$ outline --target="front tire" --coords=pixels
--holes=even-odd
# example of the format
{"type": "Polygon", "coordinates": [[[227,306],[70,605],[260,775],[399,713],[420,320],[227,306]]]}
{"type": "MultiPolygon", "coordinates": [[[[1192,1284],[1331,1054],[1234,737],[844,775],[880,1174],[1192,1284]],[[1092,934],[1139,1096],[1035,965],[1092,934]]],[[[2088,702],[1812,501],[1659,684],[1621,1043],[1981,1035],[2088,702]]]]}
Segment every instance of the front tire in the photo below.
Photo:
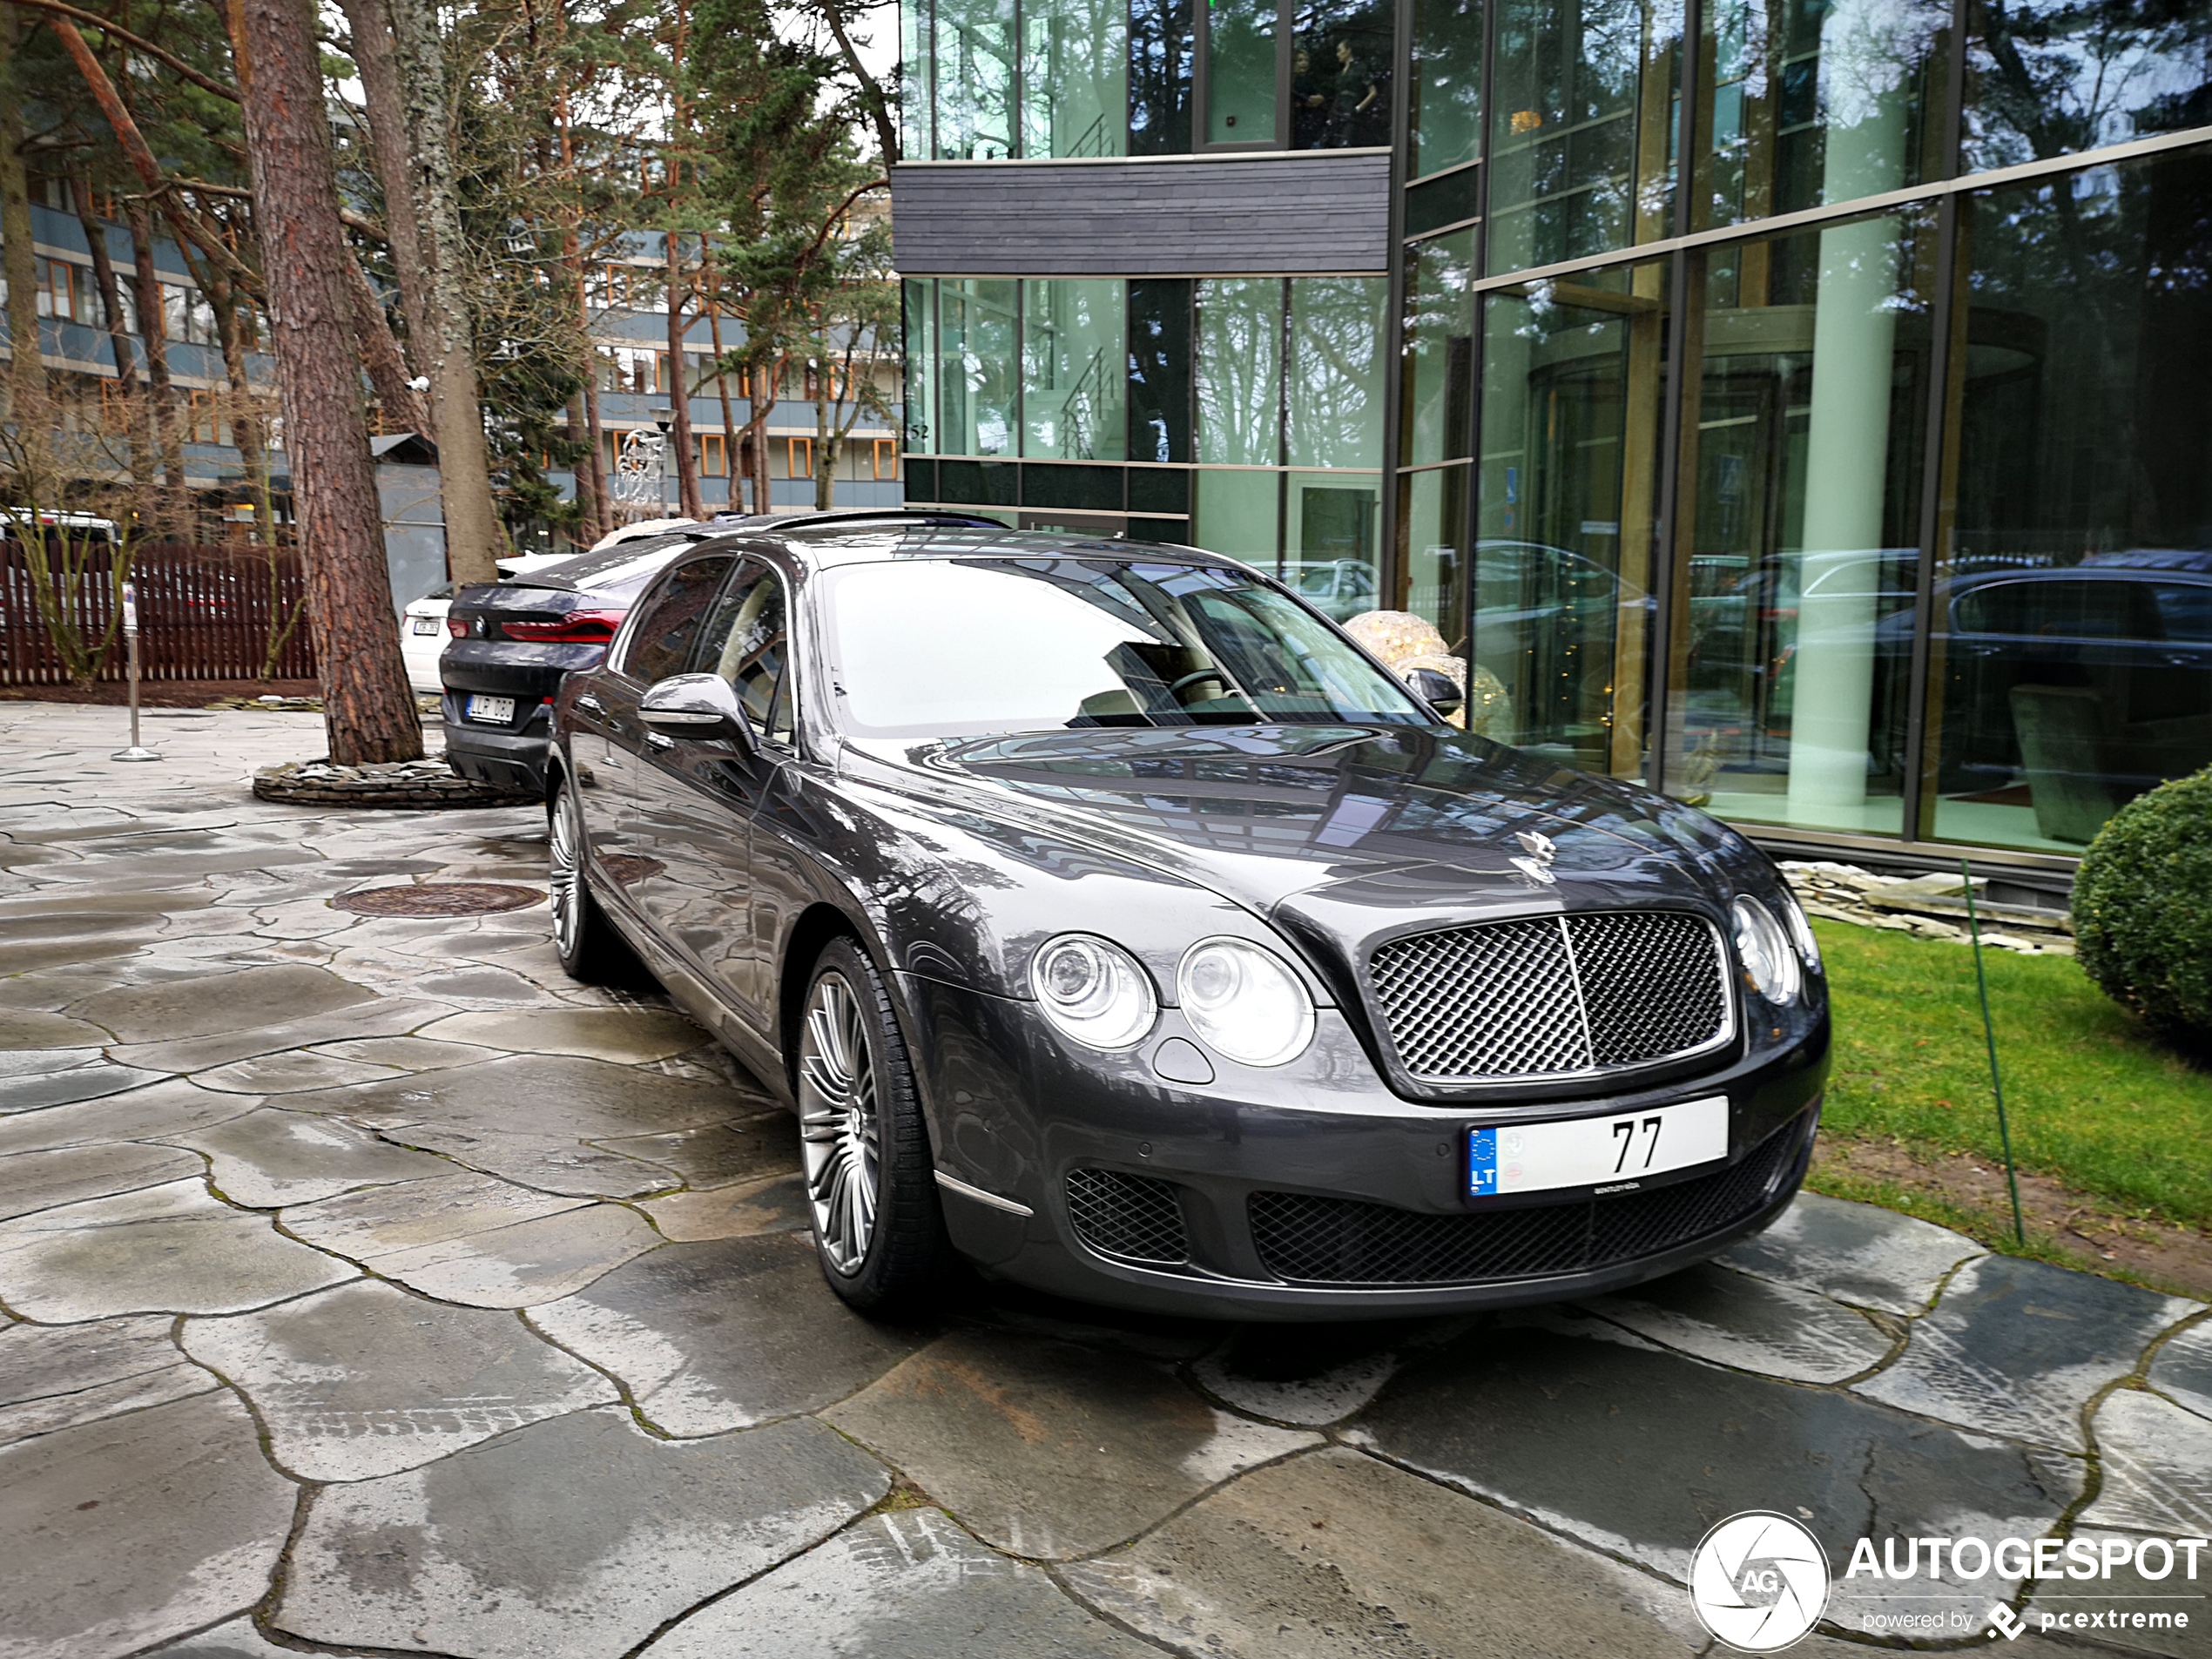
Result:
{"type": "Polygon", "coordinates": [[[816,961],[801,1016],[797,1070],[802,1148],[813,1238],[825,1277],[840,1298],[860,1312],[891,1317],[913,1317],[926,1312],[943,1285],[951,1258],[934,1185],[933,1158],[907,1053],[884,982],[867,956],[848,937],[832,941],[816,961]]]}
{"type": "Polygon", "coordinates": [[[579,803],[570,779],[559,776],[549,806],[550,897],[556,954],[564,970],[572,977],[588,983],[621,985],[637,976],[637,960],[616,934],[588,887],[584,869],[587,846],[579,803]]]}

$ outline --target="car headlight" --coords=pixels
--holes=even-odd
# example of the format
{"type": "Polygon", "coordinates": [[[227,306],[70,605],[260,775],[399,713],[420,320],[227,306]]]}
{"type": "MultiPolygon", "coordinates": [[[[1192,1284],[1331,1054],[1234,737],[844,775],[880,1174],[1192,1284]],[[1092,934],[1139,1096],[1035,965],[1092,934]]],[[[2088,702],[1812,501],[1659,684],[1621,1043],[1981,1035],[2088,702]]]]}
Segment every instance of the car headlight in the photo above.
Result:
{"type": "Polygon", "coordinates": [[[1203,1042],[1226,1057],[1256,1068],[1281,1065],[1303,1052],[1312,1041],[1316,1025],[1313,1004],[1302,982],[1288,965],[1264,948],[1231,937],[1200,941],[1184,954],[1177,973],[1177,997],[1184,1016],[1203,1042]]]}
{"type": "Polygon", "coordinates": [[[1817,972],[1821,968],[1822,959],[1817,941],[1811,928],[1808,916],[1794,893],[1785,889],[1783,895],[1783,918],[1794,941],[1808,968],[1817,972]]]}
{"type": "Polygon", "coordinates": [[[1031,979],[1042,1008],[1057,1028],[1081,1043],[1103,1050],[1128,1049],[1141,1042],[1157,1022],[1157,1001],[1148,974],[1127,952],[1098,937],[1070,934],[1049,941],[1032,959],[1031,979]]]}
{"type": "Polygon", "coordinates": [[[1784,1005],[1795,998],[1802,981],[1799,962],[1782,927],[1764,904],[1747,896],[1738,896],[1731,906],[1734,936],[1740,959],[1756,987],[1768,1001],[1784,1005]]]}

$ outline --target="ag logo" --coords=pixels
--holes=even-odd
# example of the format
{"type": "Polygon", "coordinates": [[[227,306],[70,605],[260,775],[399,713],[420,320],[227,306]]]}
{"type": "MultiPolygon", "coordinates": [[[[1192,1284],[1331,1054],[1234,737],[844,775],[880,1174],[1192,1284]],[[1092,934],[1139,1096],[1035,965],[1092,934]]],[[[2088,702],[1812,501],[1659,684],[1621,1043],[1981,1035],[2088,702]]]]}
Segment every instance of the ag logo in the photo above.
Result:
{"type": "Polygon", "coordinates": [[[1819,1541],[1799,1522],[1774,1513],[1753,1511],[1730,1517],[1714,1527],[1699,1544],[1692,1558],[1689,1588],[1693,1608],[1708,1630],[1727,1646],[1745,1652],[1769,1653],[1790,1647],[1810,1632],[1824,1613],[1831,1587],[1827,1561],[1819,1541]]]}

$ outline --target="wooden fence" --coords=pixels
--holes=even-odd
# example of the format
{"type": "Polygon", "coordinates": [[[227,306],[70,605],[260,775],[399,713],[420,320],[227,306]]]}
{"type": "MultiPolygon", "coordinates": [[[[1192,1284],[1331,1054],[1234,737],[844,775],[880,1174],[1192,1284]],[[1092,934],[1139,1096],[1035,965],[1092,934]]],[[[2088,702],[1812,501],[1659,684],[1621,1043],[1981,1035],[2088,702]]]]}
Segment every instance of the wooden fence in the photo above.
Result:
{"type": "MultiPolygon", "coordinates": [[[[260,677],[273,636],[299,612],[305,577],[297,549],[158,543],[140,545],[133,568],[139,623],[142,675],[152,680],[242,680],[260,677]]],[[[35,577],[22,542],[0,539],[0,685],[62,684],[68,678],[35,605],[35,577]]],[[[73,599],[79,628],[95,644],[113,615],[114,596],[106,553],[97,553],[73,599]]],[[[277,679],[314,679],[317,670],[305,619],[301,615],[273,669],[277,679]]],[[[126,655],[119,631],[98,678],[119,682],[126,676],[126,655]]]]}

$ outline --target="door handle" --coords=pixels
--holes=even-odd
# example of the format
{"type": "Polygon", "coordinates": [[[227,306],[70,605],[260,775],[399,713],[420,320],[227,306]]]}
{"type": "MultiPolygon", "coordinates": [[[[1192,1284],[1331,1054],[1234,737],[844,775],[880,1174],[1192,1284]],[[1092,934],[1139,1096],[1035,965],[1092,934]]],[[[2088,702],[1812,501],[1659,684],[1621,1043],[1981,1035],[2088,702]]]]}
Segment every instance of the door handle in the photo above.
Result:
{"type": "Polygon", "coordinates": [[[595,694],[586,692],[579,695],[575,701],[575,707],[595,713],[603,712],[604,705],[595,694]]]}
{"type": "Polygon", "coordinates": [[[674,747],[674,740],[669,737],[658,732],[649,730],[644,735],[644,741],[647,745],[658,750],[669,750],[674,747]]]}

